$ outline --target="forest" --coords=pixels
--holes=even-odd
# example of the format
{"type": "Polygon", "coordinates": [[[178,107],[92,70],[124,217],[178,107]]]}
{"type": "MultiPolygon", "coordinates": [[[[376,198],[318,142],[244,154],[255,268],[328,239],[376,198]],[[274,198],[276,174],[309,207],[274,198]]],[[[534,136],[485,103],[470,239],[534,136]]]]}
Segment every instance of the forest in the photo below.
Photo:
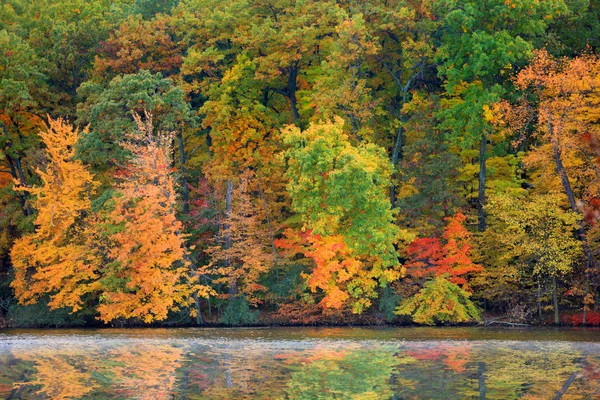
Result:
{"type": "Polygon", "coordinates": [[[0,9],[0,327],[103,325],[297,325],[494,323],[600,325],[600,0],[1,0],[0,9]]]}

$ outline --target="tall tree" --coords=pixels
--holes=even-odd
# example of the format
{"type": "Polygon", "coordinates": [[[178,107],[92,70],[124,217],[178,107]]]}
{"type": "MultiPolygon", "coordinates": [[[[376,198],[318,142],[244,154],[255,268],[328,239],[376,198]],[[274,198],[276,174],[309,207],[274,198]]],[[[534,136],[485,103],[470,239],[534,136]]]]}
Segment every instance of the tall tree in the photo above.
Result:
{"type": "Polygon", "coordinates": [[[486,229],[485,211],[488,144],[495,128],[483,117],[484,109],[499,100],[506,91],[506,84],[513,66],[524,62],[531,53],[536,38],[543,35],[549,21],[556,16],[568,10],[563,0],[539,1],[535,0],[517,1],[506,0],[460,1],[451,0],[438,2],[439,11],[444,19],[444,27],[440,45],[437,49],[438,73],[445,81],[446,98],[443,110],[440,115],[443,121],[443,127],[449,130],[451,139],[466,150],[478,144],[479,152],[478,195],[478,227],[481,232],[486,229]]]}
{"type": "Polygon", "coordinates": [[[47,130],[40,132],[40,137],[45,145],[48,161],[45,170],[36,170],[42,181],[41,186],[32,187],[18,186],[18,190],[27,191],[33,194],[32,206],[37,212],[35,232],[18,239],[12,248],[11,256],[15,272],[15,278],[11,285],[14,289],[17,297],[22,304],[31,304],[37,302],[41,296],[50,295],[51,299],[49,304],[51,308],[69,307],[76,311],[81,308],[88,293],[97,290],[98,268],[99,257],[87,245],[87,241],[84,234],[86,214],[90,211],[90,196],[98,185],[93,176],[82,162],[75,159],[75,145],[80,133],[60,119],[56,120],[49,119],[47,130]]]}
{"type": "MultiPolygon", "coordinates": [[[[289,179],[288,190],[292,199],[292,207],[301,216],[303,224],[302,230],[324,237],[335,236],[342,240],[341,245],[326,251],[344,249],[341,255],[349,260],[356,256],[362,262],[354,263],[343,271],[332,275],[331,279],[338,282],[353,303],[353,311],[359,313],[370,305],[369,299],[376,296],[376,283],[383,285],[399,277],[400,267],[394,245],[399,235],[399,230],[393,223],[393,213],[385,192],[389,187],[390,165],[382,148],[372,144],[353,146],[344,132],[343,119],[337,118],[332,122],[312,125],[302,133],[298,127],[289,126],[283,133],[285,142],[289,147],[286,156],[288,166],[287,175],[289,179]]],[[[317,267],[332,268],[333,265],[317,263],[317,267]]],[[[321,274],[317,268],[312,274],[321,274]]]]}
{"type": "MultiPolygon", "coordinates": [[[[599,188],[597,183],[598,165],[591,157],[590,143],[596,143],[600,138],[600,131],[597,126],[600,115],[596,110],[600,100],[600,59],[593,55],[584,55],[571,60],[552,58],[545,49],[537,52],[531,64],[515,77],[516,86],[526,91],[530,88],[533,98],[524,100],[522,105],[508,113],[511,129],[523,130],[523,122],[535,118],[537,123],[534,135],[539,144],[529,152],[525,160],[527,166],[541,172],[552,166],[552,182],[540,182],[551,190],[561,188],[566,195],[572,212],[580,214],[578,233],[586,258],[585,274],[586,278],[586,293],[589,292],[589,280],[590,270],[595,262],[586,236],[586,224],[581,214],[587,203],[593,202],[597,196],[599,188]]],[[[521,133],[521,141],[525,137],[521,133]]]]}
{"type": "Polygon", "coordinates": [[[99,307],[100,318],[106,322],[119,318],[139,318],[146,322],[159,321],[167,318],[168,312],[191,304],[193,293],[205,298],[211,292],[209,288],[196,283],[198,277],[190,272],[182,233],[183,225],[176,217],[176,192],[171,159],[172,133],[154,132],[151,116],[146,113],[146,120],[142,121],[140,115],[135,116],[137,130],[129,135],[122,145],[131,155],[126,169],[119,175],[117,188],[118,193],[114,198],[114,205],[107,222],[115,226],[115,232],[109,237],[113,245],[107,257],[112,261],[101,270],[103,290],[99,307]]]}

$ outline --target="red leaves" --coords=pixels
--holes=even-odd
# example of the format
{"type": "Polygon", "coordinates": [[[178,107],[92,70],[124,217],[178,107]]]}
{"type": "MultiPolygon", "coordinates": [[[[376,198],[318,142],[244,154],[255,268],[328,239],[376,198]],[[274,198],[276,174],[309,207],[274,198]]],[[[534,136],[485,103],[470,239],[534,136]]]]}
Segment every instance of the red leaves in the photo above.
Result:
{"type": "Polygon", "coordinates": [[[464,226],[465,216],[460,212],[447,219],[448,223],[443,234],[443,242],[438,238],[417,238],[409,245],[407,253],[409,260],[405,265],[408,274],[415,277],[421,278],[429,276],[438,276],[444,274],[450,274],[450,281],[456,284],[465,285],[466,281],[463,275],[483,270],[482,266],[474,263],[470,258],[470,234],[464,226]]]}
{"type": "MultiPolygon", "coordinates": [[[[583,324],[583,312],[567,315],[562,315],[561,319],[561,323],[571,325],[575,325],[575,326],[583,324]]],[[[586,325],[600,326],[600,313],[589,310],[586,316],[586,325]]]]}

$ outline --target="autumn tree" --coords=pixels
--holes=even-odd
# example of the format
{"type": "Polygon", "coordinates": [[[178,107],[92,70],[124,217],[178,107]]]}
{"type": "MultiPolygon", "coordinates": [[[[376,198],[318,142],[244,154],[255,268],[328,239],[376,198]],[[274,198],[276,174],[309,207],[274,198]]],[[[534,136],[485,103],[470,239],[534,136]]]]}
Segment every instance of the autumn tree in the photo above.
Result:
{"type": "MultiPolygon", "coordinates": [[[[310,252],[317,266],[310,276],[315,278],[316,286],[327,292],[333,291],[344,298],[351,300],[354,312],[359,313],[371,304],[369,298],[376,297],[376,283],[383,285],[400,277],[400,267],[394,245],[400,232],[393,222],[393,214],[385,192],[389,185],[390,168],[382,149],[372,144],[352,145],[343,129],[343,119],[337,118],[332,122],[312,125],[302,133],[299,128],[290,126],[283,131],[284,141],[290,147],[286,153],[288,186],[293,208],[302,217],[302,231],[324,238],[326,246],[321,246],[319,238],[310,252]],[[351,263],[337,271],[331,269],[340,267],[339,261],[351,263]],[[336,272],[328,272],[324,281],[316,278],[327,270],[336,272]],[[332,252],[341,251],[332,260],[332,252]],[[318,262],[322,257],[329,262],[318,262]],[[338,241],[334,245],[331,240],[338,241]]],[[[330,304],[338,307],[345,302],[338,299],[329,299],[324,305],[330,304]]]]}
{"type": "Polygon", "coordinates": [[[397,308],[395,312],[400,315],[410,315],[415,323],[429,325],[433,325],[437,323],[454,323],[467,322],[480,319],[480,313],[476,306],[470,299],[471,294],[465,291],[457,285],[449,281],[445,275],[441,275],[427,281],[419,293],[412,297],[404,300],[397,308]]]}
{"type": "Polygon", "coordinates": [[[459,170],[462,160],[450,147],[439,128],[440,121],[436,116],[440,106],[438,96],[429,96],[425,93],[414,92],[411,101],[404,105],[402,112],[404,121],[402,125],[402,156],[398,162],[399,169],[396,175],[395,203],[399,210],[397,223],[421,237],[437,236],[441,234],[447,217],[451,216],[465,202],[461,184],[459,170]]]}
{"type": "Polygon", "coordinates": [[[196,284],[197,276],[190,273],[185,249],[182,223],[176,219],[176,202],[175,179],[172,172],[171,150],[172,134],[163,132],[154,133],[151,116],[147,113],[145,122],[136,114],[137,130],[127,136],[128,141],[121,144],[131,155],[125,170],[120,174],[116,188],[118,192],[113,199],[112,209],[107,219],[115,231],[110,237],[112,244],[107,257],[112,261],[102,269],[102,286],[101,303],[98,308],[102,320],[106,322],[119,318],[139,318],[146,322],[166,319],[169,310],[177,310],[190,304],[194,293],[204,298],[211,292],[206,286],[196,284]]]}
{"type": "Polygon", "coordinates": [[[270,244],[270,238],[260,210],[253,202],[252,196],[252,186],[255,182],[252,171],[248,170],[241,175],[237,184],[232,193],[233,198],[231,209],[227,209],[219,225],[219,231],[214,244],[206,251],[211,258],[210,264],[206,270],[214,276],[213,284],[224,283],[228,288],[228,295],[231,300],[240,294],[244,295],[251,305],[257,305],[265,296],[267,289],[259,280],[274,267],[275,255],[270,244]]]}
{"type": "Polygon", "coordinates": [[[446,218],[447,223],[443,235],[443,241],[436,237],[430,238],[416,238],[407,248],[408,261],[405,265],[408,275],[422,278],[447,274],[451,282],[460,285],[464,288],[468,288],[466,274],[482,271],[482,266],[474,263],[471,258],[471,236],[464,225],[466,219],[465,215],[459,212],[452,217],[446,218]]]}
{"type": "Polygon", "coordinates": [[[543,36],[548,23],[556,16],[568,10],[563,0],[544,1],[530,0],[523,1],[487,0],[474,0],[465,2],[447,1],[437,3],[436,9],[444,18],[444,27],[440,45],[436,50],[436,58],[439,62],[438,73],[444,80],[445,97],[444,108],[440,114],[443,128],[448,129],[450,139],[464,149],[478,148],[478,157],[479,167],[477,172],[478,190],[477,205],[479,230],[484,231],[486,227],[485,209],[488,148],[496,128],[483,117],[484,109],[499,100],[506,92],[506,83],[509,79],[512,66],[524,63],[533,50],[536,39],[543,36]]]}
{"type": "Polygon", "coordinates": [[[165,14],[149,20],[143,20],[142,14],[128,16],[126,20],[122,22],[116,31],[110,33],[109,37],[101,43],[99,54],[94,63],[94,76],[106,81],[123,74],[134,74],[143,69],[153,74],[160,73],[165,77],[169,77],[178,74],[182,64],[182,54],[187,43],[174,35],[174,30],[170,25],[171,19],[165,14]]]}
{"type": "Polygon", "coordinates": [[[90,210],[90,198],[98,184],[86,166],[80,161],[75,159],[75,146],[80,133],[61,119],[55,120],[49,119],[47,129],[39,134],[46,148],[47,162],[45,170],[37,169],[42,185],[33,187],[19,186],[18,190],[30,192],[34,197],[31,207],[37,211],[35,232],[18,239],[12,248],[11,255],[15,272],[15,278],[11,285],[14,289],[17,297],[22,304],[31,304],[37,302],[41,296],[50,295],[51,299],[49,304],[51,308],[69,307],[76,311],[82,307],[86,295],[98,289],[96,285],[99,275],[98,256],[87,245],[84,233],[86,215],[90,210]]]}
{"type": "Polygon", "coordinates": [[[479,311],[470,299],[471,291],[467,282],[468,274],[483,271],[482,266],[474,263],[471,258],[471,236],[464,225],[466,219],[465,215],[459,212],[452,217],[446,218],[447,223],[441,240],[436,237],[415,239],[407,248],[407,262],[405,266],[409,277],[424,279],[429,278],[417,294],[404,300],[396,310],[397,315],[411,315],[415,322],[432,325],[437,322],[446,323],[465,322],[474,319],[479,319],[479,311]]]}
{"type": "Polygon", "coordinates": [[[506,256],[514,258],[525,275],[529,273],[537,280],[538,304],[540,315],[542,310],[541,301],[541,282],[549,279],[551,283],[552,303],[554,310],[554,323],[559,324],[559,280],[564,278],[572,271],[575,264],[583,255],[581,243],[574,234],[578,227],[578,214],[572,211],[563,209],[564,197],[556,194],[534,195],[525,200],[505,195],[498,195],[490,198],[489,212],[504,225],[502,242],[506,256]]]}
{"type": "Polygon", "coordinates": [[[536,128],[533,134],[534,138],[539,144],[528,153],[525,163],[545,191],[563,191],[568,199],[568,204],[572,212],[580,215],[578,233],[586,257],[585,276],[586,294],[590,293],[589,284],[590,272],[594,262],[587,238],[585,221],[582,216],[583,211],[597,196],[599,188],[597,182],[598,166],[592,155],[593,151],[590,145],[600,140],[600,131],[597,127],[597,122],[600,117],[596,109],[600,101],[600,59],[593,55],[585,55],[572,59],[554,59],[546,50],[537,51],[531,64],[516,76],[515,85],[526,93],[530,93],[530,98],[525,97],[521,105],[513,108],[507,107],[507,117],[510,129],[520,132],[519,140],[525,140],[526,134],[523,128],[528,120],[535,119],[536,128]],[[547,170],[552,179],[544,179],[547,170]]]}

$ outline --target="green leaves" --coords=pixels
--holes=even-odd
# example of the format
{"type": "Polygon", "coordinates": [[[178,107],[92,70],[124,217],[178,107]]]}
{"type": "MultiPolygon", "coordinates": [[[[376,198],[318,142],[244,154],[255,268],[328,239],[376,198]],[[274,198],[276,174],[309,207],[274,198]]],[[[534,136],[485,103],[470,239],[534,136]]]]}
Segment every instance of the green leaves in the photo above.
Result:
{"type": "Polygon", "coordinates": [[[282,132],[284,142],[290,147],[285,155],[288,165],[287,176],[290,180],[288,187],[294,210],[301,214],[306,228],[322,235],[341,234],[350,248],[360,255],[379,258],[382,265],[388,267],[398,264],[394,246],[399,230],[393,223],[394,218],[386,192],[389,187],[389,177],[392,169],[382,148],[372,144],[352,145],[343,130],[343,122],[339,117],[332,122],[312,125],[302,133],[298,127],[288,127],[282,132]]]}
{"type": "Polygon", "coordinates": [[[78,106],[79,124],[90,124],[90,133],[83,136],[79,144],[79,156],[87,162],[102,170],[106,169],[115,163],[123,163],[126,153],[118,144],[123,137],[123,132],[130,132],[135,128],[132,112],[141,112],[147,110],[152,113],[157,130],[166,131],[180,130],[185,126],[194,126],[196,122],[192,114],[190,105],[184,99],[184,93],[180,88],[176,87],[171,79],[163,78],[160,73],[152,74],[147,71],[141,71],[136,74],[118,76],[105,85],[91,81],[84,83],[78,91],[87,100],[78,106]]]}

